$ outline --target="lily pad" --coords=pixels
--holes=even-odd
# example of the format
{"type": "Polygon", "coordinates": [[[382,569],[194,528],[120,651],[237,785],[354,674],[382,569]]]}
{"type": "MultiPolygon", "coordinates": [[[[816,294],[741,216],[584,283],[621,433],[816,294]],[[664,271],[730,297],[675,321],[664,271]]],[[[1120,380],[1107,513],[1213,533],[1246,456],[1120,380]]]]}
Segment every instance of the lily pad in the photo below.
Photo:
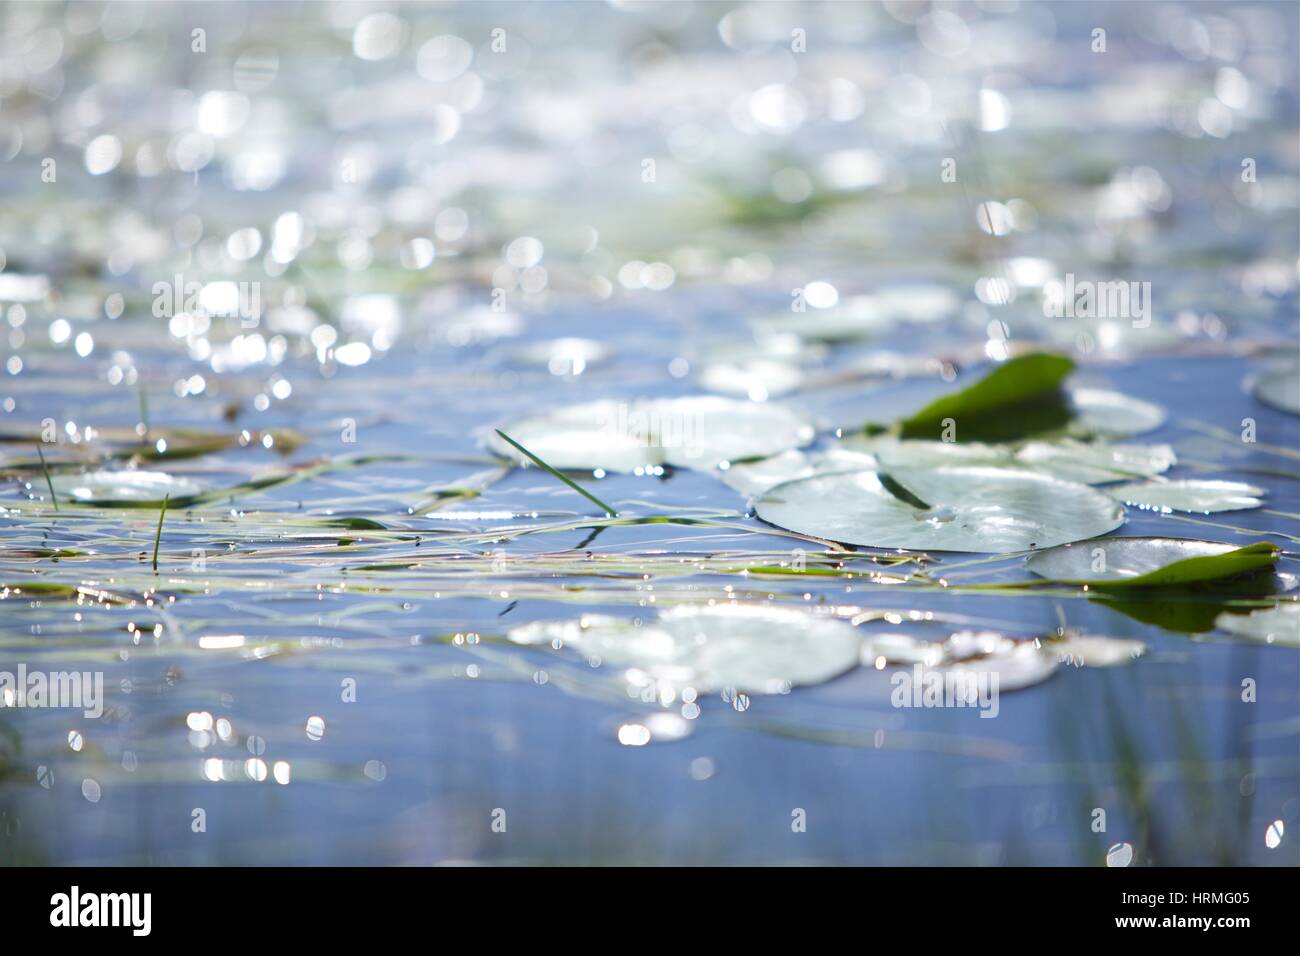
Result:
{"type": "MultiPolygon", "coordinates": [[[[625,403],[602,401],[568,407],[512,422],[501,429],[554,468],[626,472],[662,464],[693,468],[711,468],[723,462],[767,456],[809,444],[815,436],[815,428],[808,418],[777,405],[705,396],[670,399],[644,400],[625,403]]],[[[487,441],[492,451],[522,463],[527,459],[495,433],[487,441]]]]}
{"type": "Polygon", "coordinates": [[[1102,442],[1082,442],[1071,439],[1064,439],[1054,442],[1035,441],[1026,444],[1016,450],[1015,457],[1020,465],[1052,474],[1060,478],[1090,484],[1101,484],[1136,477],[1148,477],[1165,472],[1177,462],[1177,457],[1172,447],[1166,444],[1151,445],[1113,444],[1102,442]]]}
{"type": "Polygon", "coordinates": [[[1119,537],[1054,548],[1029,557],[1025,566],[1036,575],[1065,583],[1087,585],[1099,589],[1177,587],[1230,577],[1272,566],[1280,553],[1274,543],[1261,541],[1241,548],[1212,541],[1150,537],[1119,537]]]}
{"type": "Polygon", "coordinates": [[[1146,653],[1147,645],[1140,640],[1081,634],[1066,634],[1068,635],[1043,642],[1043,649],[1055,656],[1058,662],[1074,666],[1109,667],[1130,663],[1146,653]]]}
{"type": "Polygon", "coordinates": [[[833,541],[883,548],[994,553],[1006,553],[1050,547],[1107,533],[1124,523],[1124,511],[1112,498],[1086,486],[1023,470],[976,466],[891,470],[887,476],[931,507],[918,508],[897,496],[874,470],[821,475],[785,483],[767,491],[755,504],[758,517],[783,528],[833,541]]]}
{"type": "Polygon", "coordinates": [[[1154,430],[1165,422],[1165,413],[1158,405],[1108,390],[1085,388],[1077,388],[1070,391],[1070,401],[1076,415],[1071,427],[1080,434],[1110,437],[1126,437],[1154,430]]]}
{"type": "Polygon", "coordinates": [[[1286,602],[1273,607],[1255,611],[1245,615],[1226,613],[1220,614],[1215,621],[1216,627],[1233,635],[1265,643],[1300,648],[1300,603],[1286,602]]]}
{"type": "Polygon", "coordinates": [[[200,495],[204,489],[192,480],[173,476],[162,472],[139,470],[101,470],[82,474],[59,474],[51,478],[56,496],[61,500],[101,506],[136,507],[157,506],[169,495],[172,505],[179,505],[200,495]]]}
{"type": "Polygon", "coordinates": [[[725,394],[745,396],[755,401],[761,401],[793,391],[802,385],[807,375],[798,365],[773,359],[754,359],[741,362],[719,362],[706,365],[700,372],[698,378],[699,384],[708,390],[725,394]]]}
{"type": "Polygon", "coordinates": [[[1052,441],[1031,441],[1019,446],[1000,445],[976,442],[940,442],[897,439],[890,434],[871,437],[859,437],[846,441],[846,446],[873,453],[886,468],[981,464],[1023,468],[1086,484],[1101,484],[1162,473],[1177,462],[1176,455],[1169,445],[1114,445],[1103,442],[1083,442],[1071,439],[1052,441]]]}
{"type": "Polygon", "coordinates": [[[1300,416],[1300,366],[1291,366],[1268,372],[1254,381],[1253,393],[1261,402],[1274,408],[1300,416]]]}
{"type": "Polygon", "coordinates": [[[658,684],[710,693],[730,688],[753,694],[783,693],[793,686],[821,684],[859,665],[862,637],[849,622],[792,609],[762,606],[723,605],[712,607],[676,607],[639,626],[628,619],[602,615],[586,615],[575,621],[531,623],[509,631],[509,639],[522,645],[569,646],[604,665],[625,669],[628,680],[635,685],[658,684]]]}
{"type": "Polygon", "coordinates": [[[960,440],[1006,441],[1059,428],[1068,422],[1070,413],[1061,390],[1062,383],[1075,367],[1071,360],[1062,356],[1038,353],[1015,357],[996,367],[979,381],[958,392],[938,399],[899,423],[899,433],[904,438],[941,439],[948,422],[954,423],[960,440]]]}
{"type": "Polygon", "coordinates": [[[1228,511],[1253,509],[1262,506],[1263,489],[1245,483],[1214,480],[1180,480],[1127,484],[1106,490],[1115,498],[1135,507],[1164,512],[1181,511],[1207,514],[1228,511]]]}
{"type": "Polygon", "coordinates": [[[927,641],[904,634],[890,633],[870,636],[863,645],[863,664],[877,669],[910,665],[921,668],[922,680],[926,669],[932,673],[974,677],[997,674],[999,692],[1027,687],[1043,681],[1053,673],[1057,665],[1055,657],[1031,641],[1018,641],[994,631],[959,631],[938,642],[927,641]]]}
{"type": "Polygon", "coordinates": [[[789,451],[761,460],[733,465],[719,473],[724,483],[745,495],[756,496],[781,483],[818,474],[876,468],[876,459],[869,454],[838,445],[833,445],[824,451],[815,453],[789,451]]]}
{"type": "Polygon", "coordinates": [[[850,297],[833,306],[825,308],[807,308],[804,312],[786,311],[763,317],[755,322],[756,328],[765,332],[791,333],[810,340],[825,342],[847,341],[875,337],[893,328],[897,320],[886,311],[886,304],[874,296],[863,295],[850,297]]]}

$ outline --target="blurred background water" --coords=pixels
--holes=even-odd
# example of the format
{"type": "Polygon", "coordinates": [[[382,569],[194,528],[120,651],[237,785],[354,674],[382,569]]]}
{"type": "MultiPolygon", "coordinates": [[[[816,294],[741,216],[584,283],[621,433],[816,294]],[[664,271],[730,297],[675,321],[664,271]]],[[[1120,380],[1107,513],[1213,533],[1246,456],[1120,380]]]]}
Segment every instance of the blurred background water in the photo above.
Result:
{"type": "Polygon", "coordinates": [[[1037,342],[1073,355],[1082,381],[1162,405],[1169,420],[1143,439],[1173,444],[1185,468],[1264,487],[1268,509],[1192,518],[1131,510],[1123,533],[1279,542],[1284,575],[1297,572],[1300,420],[1252,396],[1251,377],[1297,357],[1297,25],[1294,4],[1020,3],[0,4],[0,473],[0,668],[103,670],[108,712],[0,709],[0,861],[7,863],[310,864],[465,862],[1011,864],[1104,864],[1109,846],[1130,843],[1135,864],[1295,864],[1300,815],[1300,661],[1292,648],[1235,643],[1208,620],[1192,627],[1075,595],[959,596],[881,583],[737,576],[757,556],[788,558],[794,543],[746,514],[747,500],[707,472],[586,476],[586,485],[627,513],[711,516],[699,524],[583,525],[579,498],[538,470],[501,472],[482,444],[491,425],[565,402],[718,392],[806,410],[828,436],[913,406],[966,370],[1037,342]],[[868,668],[784,695],[645,702],[577,653],[505,644],[509,627],[592,611],[650,619],[655,608],[712,599],[939,614],[925,635],[971,624],[1029,638],[1062,626],[1147,642],[1148,655],[1124,668],[1063,668],[1044,684],[1003,695],[995,721],[968,710],[891,709],[888,676],[868,668]],[[215,489],[289,473],[297,479],[169,511],[152,574],[156,510],[50,506],[31,448],[52,421],[58,440],[43,451],[58,473],[114,455],[215,489]],[[833,344],[756,332],[754,320],[789,314],[796,290],[813,312],[886,289],[914,304],[857,340],[833,344]],[[1045,318],[1041,290],[1066,275],[1151,282],[1153,324],[1045,318]],[[1257,422],[1258,444],[1237,440],[1245,418],[1257,422]],[[1242,679],[1257,681],[1258,702],[1241,703],[1242,679]],[[1287,827],[1279,847],[1264,838],[1273,820],[1287,827]]]}

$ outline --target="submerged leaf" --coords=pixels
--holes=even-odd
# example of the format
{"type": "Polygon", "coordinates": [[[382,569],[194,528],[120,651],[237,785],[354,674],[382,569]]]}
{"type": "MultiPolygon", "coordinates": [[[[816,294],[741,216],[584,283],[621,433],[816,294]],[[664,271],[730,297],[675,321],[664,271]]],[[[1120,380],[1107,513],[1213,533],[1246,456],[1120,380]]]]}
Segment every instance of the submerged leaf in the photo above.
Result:
{"type": "Polygon", "coordinates": [[[1061,386],[1075,366],[1069,358],[1043,353],[1015,357],[995,368],[979,381],[958,392],[938,399],[899,423],[901,437],[936,440],[942,437],[947,419],[955,422],[958,434],[964,439],[1006,441],[1059,428],[1069,420],[1070,414],[1061,386]]]}
{"type": "Polygon", "coordinates": [[[1218,512],[1253,509],[1262,506],[1263,489],[1245,483],[1213,480],[1179,480],[1128,484],[1106,490],[1115,498],[1135,507],[1166,512],[1179,511],[1209,514],[1218,512]]]}
{"type": "Polygon", "coordinates": [[[1059,547],[1031,556],[1025,566],[1036,575],[1063,583],[1086,585],[1096,589],[1178,587],[1230,577],[1272,566],[1279,556],[1278,548],[1270,542],[1261,541],[1241,548],[1210,541],[1149,537],[1121,537],[1059,547]]]}
{"type": "Polygon", "coordinates": [[[862,640],[856,629],[845,621],[791,609],[764,606],[726,605],[711,607],[682,606],[663,611],[657,619],[639,625],[631,620],[603,615],[585,615],[577,621],[535,622],[510,630],[509,639],[519,644],[560,646],[565,644],[593,659],[628,671],[628,679],[636,685],[666,684],[677,688],[690,687],[711,694],[728,688],[759,694],[781,693],[793,686],[823,683],[854,668],[859,663],[862,640]]]}
{"type": "Polygon", "coordinates": [[[788,482],[769,490],[756,502],[758,517],[783,528],[838,542],[875,547],[922,550],[1006,553],[1047,547],[1103,534],[1123,524],[1124,511],[1114,500],[1089,487],[1028,471],[986,467],[956,467],[930,469],[892,469],[890,475],[931,507],[925,510],[908,504],[891,493],[872,470],[821,475],[788,482]]]}

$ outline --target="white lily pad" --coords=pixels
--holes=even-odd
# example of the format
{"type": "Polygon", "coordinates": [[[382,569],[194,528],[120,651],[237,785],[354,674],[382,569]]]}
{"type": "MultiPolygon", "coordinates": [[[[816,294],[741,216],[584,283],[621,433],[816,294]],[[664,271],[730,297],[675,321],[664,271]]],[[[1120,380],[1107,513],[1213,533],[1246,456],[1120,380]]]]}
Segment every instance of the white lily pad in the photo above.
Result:
{"type": "Polygon", "coordinates": [[[1292,647],[1300,647],[1300,603],[1286,602],[1273,607],[1254,611],[1245,615],[1222,613],[1215,620],[1215,627],[1237,636],[1264,643],[1292,647]]]}
{"type": "Polygon", "coordinates": [[[1043,642],[1043,649],[1053,655],[1058,662],[1072,666],[1109,667],[1130,663],[1146,653],[1147,645],[1140,640],[1081,634],[1069,634],[1063,637],[1043,642]]]}
{"type": "Polygon", "coordinates": [[[925,469],[893,469],[888,475],[930,507],[923,509],[898,498],[875,471],[860,471],[815,476],[785,483],[769,490],[756,503],[758,517],[780,527],[833,541],[882,548],[993,553],[1006,553],[1050,547],[1107,533],[1124,523],[1124,509],[1111,498],[1087,486],[1024,470],[974,466],[925,469]]]}
{"type": "Polygon", "coordinates": [[[871,455],[836,444],[820,452],[789,451],[762,460],[733,465],[719,473],[724,483],[745,495],[756,496],[781,483],[818,474],[851,470],[876,469],[876,459],[871,455]]]}
{"type": "Polygon", "coordinates": [[[1057,667],[1057,658],[1032,641],[1018,641],[994,631],[959,631],[938,642],[927,641],[904,634],[890,633],[870,636],[863,645],[863,664],[880,670],[893,665],[920,667],[923,681],[925,671],[977,679],[997,674],[997,692],[1019,689],[1039,683],[1051,675],[1057,667]]]}
{"type": "Polygon", "coordinates": [[[936,467],[946,465],[989,465],[1027,469],[1086,484],[1101,484],[1162,473],[1177,462],[1176,455],[1169,445],[1124,445],[1063,439],[1056,441],[1031,441],[1019,446],[966,442],[940,442],[898,439],[889,434],[848,440],[847,446],[874,454],[886,468],[905,467],[936,467]]]}
{"type": "Polygon", "coordinates": [[[1072,426],[1077,432],[1112,437],[1126,437],[1157,429],[1165,420],[1165,412],[1158,405],[1115,392],[1101,389],[1077,388],[1070,391],[1070,397],[1076,416],[1072,426]]]}
{"type": "Polygon", "coordinates": [[[1274,370],[1262,375],[1254,382],[1253,393],[1260,401],[1274,408],[1294,414],[1300,415],[1300,366],[1290,366],[1274,370]]]}
{"type": "Polygon", "coordinates": [[[121,504],[147,502],[161,502],[166,495],[174,502],[198,495],[204,490],[199,484],[189,479],[176,477],[163,472],[139,470],[101,470],[82,474],[63,474],[53,476],[51,480],[59,500],[69,500],[89,504],[121,504]]]}
{"type": "Polygon", "coordinates": [[[1115,498],[1133,506],[1166,513],[1176,511],[1210,514],[1218,512],[1253,509],[1262,506],[1263,489],[1245,483],[1217,480],[1179,480],[1127,484],[1106,490],[1115,498]]]}
{"type": "Polygon", "coordinates": [[[509,632],[509,639],[519,644],[570,647],[605,666],[626,669],[626,676],[633,685],[669,685],[678,689],[690,687],[703,694],[731,688],[753,694],[783,693],[793,686],[819,684],[859,666],[862,637],[849,622],[793,609],[763,606],[722,605],[711,607],[675,607],[638,626],[628,619],[602,615],[586,615],[575,621],[528,623],[509,632]]]}
{"type": "Polygon", "coordinates": [[[711,363],[703,367],[698,376],[699,385],[710,391],[747,397],[755,401],[761,401],[793,391],[805,381],[807,374],[796,364],[772,359],[755,359],[747,361],[711,363]]]}
{"type": "MultiPolygon", "coordinates": [[[[705,396],[627,402],[601,401],[564,408],[509,423],[501,429],[554,468],[630,472],[642,467],[664,464],[703,469],[739,459],[764,457],[809,444],[815,436],[815,428],[808,418],[777,405],[705,396]]],[[[523,463],[527,459],[495,433],[487,439],[492,451],[523,463]]]]}
{"type": "Polygon", "coordinates": [[[1026,443],[1016,451],[1015,458],[1021,466],[1046,472],[1063,479],[1089,484],[1102,484],[1134,477],[1148,477],[1165,472],[1177,462],[1177,457],[1172,447],[1167,444],[1146,445],[1075,441],[1070,438],[1054,442],[1037,441],[1026,443]]]}

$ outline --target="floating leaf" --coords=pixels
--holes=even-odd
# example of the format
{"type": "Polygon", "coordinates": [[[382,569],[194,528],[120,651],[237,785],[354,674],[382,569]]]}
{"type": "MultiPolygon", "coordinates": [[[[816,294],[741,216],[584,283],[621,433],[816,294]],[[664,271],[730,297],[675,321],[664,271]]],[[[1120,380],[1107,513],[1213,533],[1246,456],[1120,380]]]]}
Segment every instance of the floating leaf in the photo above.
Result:
{"type": "Polygon", "coordinates": [[[1165,472],[1178,461],[1173,448],[1167,444],[1151,445],[1110,444],[1105,442],[1082,442],[1071,439],[1062,439],[1055,442],[1030,442],[1016,450],[1015,457],[1019,465],[1052,474],[1060,478],[1090,484],[1102,484],[1134,477],[1148,477],[1165,472]]]}
{"type": "Polygon", "coordinates": [[[1109,667],[1130,663],[1146,653],[1147,645],[1139,640],[1080,634],[1067,634],[1066,636],[1042,642],[1044,649],[1053,655],[1058,662],[1074,666],[1109,667]]]}
{"type": "Polygon", "coordinates": [[[1060,427],[1067,423],[1070,414],[1061,389],[1062,384],[1075,366],[1070,359],[1055,355],[1039,353],[1013,358],[996,367],[979,381],[956,393],[937,399],[898,424],[903,438],[941,439],[948,419],[955,423],[959,438],[980,441],[1008,441],[1060,427]]]}
{"type": "Polygon", "coordinates": [[[734,464],[719,473],[724,483],[747,496],[756,496],[781,483],[818,474],[851,470],[875,469],[876,461],[873,456],[838,445],[834,445],[822,452],[810,453],[794,450],[756,461],[734,464]]]}
{"type": "Polygon", "coordinates": [[[1254,381],[1253,392],[1255,397],[1265,404],[1277,409],[1293,414],[1300,415],[1300,366],[1289,366],[1266,373],[1254,381]]]}
{"type": "Polygon", "coordinates": [[[1165,512],[1178,511],[1209,514],[1218,512],[1253,509],[1262,506],[1263,489],[1245,483],[1214,480],[1179,480],[1128,484],[1106,490],[1115,498],[1135,507],[1165,512]]]}
{"type": "Polygon", "coordinates": [[[1215,626],[1236,636],[1265,643],[1300,648],[1300,603],[1286,602],[1273,607],[1255,611],[1245,615],[1222,613],[1215,620],[1215,626]]]}
{"type": "Polygon", "coordinates": [[[1027,568],[1037,575],[1064,583],[1079,584],[1101,589],[1177,587],[1230,577],[1272,566],[1280,553],[1272,542],[1261,541],[1241,548],[1210,541],[1149,537],[1118,537],[1098,541],[1062,546],[1031,556],[1027,561],[1027,568]]]}
{"type": "Polygon", "coordinates": [[[1031,641],[1018,641],[994,631],[959,631],[938,642],[926,641],[909,635],[893,633],[869,636],[862,649],[863,664],[880,669],[888,666],[913,665],[924,683],[926,670],[939,677],[978,678],[997,674],[997,691],[1020,689],[1043,681],[1055,671],[1057,663],[1055,657],[1031,641]]]}
{"type": "Polygon", "coordinates": [[[914,508],[890,493],[873,470],[821,475],[788,482],[769,490],[756,503],[758,517],[783,528],[834,541],[874,547],[925,550],[1006,553],[1047,547],[1104,534],[1124,523],[1123,509],[1112,499],[1091,488],[1029,471],[986,467],[947,467],[932,469],[891,469],[890,475],[931,508],[914,508]]]}
{"type": "Polygon", "coordinates": [[[1090,443],[1069,439],[1054,441],[1031,441],[1019,446],[998,445],[978,442],[943,442],[904,440],[885,434],[871,437],[855,437],[845,442],[846,446],[871,453],[886,467],[930,467],[962,465],[988,465],[1023,468],[1086,484],[1100,484],[1162,473],[1176,462],[1176,455],[1169,445],[1113,445],[1103,442],[1090,443]]]}
{"type": "MultiPolygon", "coordinates": [[[[709,396],[627,402],[602,401],[569,407],[516,421],[502,427],[509,435],[555,468],[626,472],[662,464],[705,469],[727,461],[763,457],[808,444],[816,434],[812,423],[803,416],[773,404],[748,402],[709,396]]],[[[521,462],[528,459],[498,436],[492,434],[487,441],[493,451],[521,462]]]]}
{"type": "Polygon", "coordinates": [[[178,505],[195,498],[203,493],[203,488],[192,480],[175,477],[166,473],[140,470],[101,470],[82,474],[63,474],[53,476],[52,481],[55,492],[61,500],[91,505],[135,507],[159,507],[164,497],[170,496],[171,502],[178,505]]]}
{"type": "Polygon", "coordinates": [[[1157,429],[1165,420],[1164,411],[1155,404],[1130,397],[1117,392],[1097,389],[1077,388],[1070,391],[1070,401],[1076,416],[1071,428],[1082,435],[1099,435],[1107,437],[1126,437],[1157,429]]]}
{"type": "Polygon", "coordinates": [[[585,615],[577,621],[529,623],[509,632],[510,641],[530,645],[566,645],[606,665],[629,670],[628,679],[637,685],[666,684],[676,688],[691,687],[705,694],[731,688],[750,693],[781,693],[793,686],[823,683],[859,665],[862,638],[853,626],[839,619],[814,616],[804,611],[766,606],[725,605],[713,607],[682,606],[663,611],[655,620],[639,625],[627,619],[601,615],[585,615]]]}
{"type": "Polygon", "coordinates": [[[793,391],[805,381],[806,374],[799,366],[791,363],[769,359],[755,359],[742,362],[719,362],[706,365],[699,374],[698,379],[701,386],[711,391],[747,397],[756,401],[761,401],[793,391]]]}

